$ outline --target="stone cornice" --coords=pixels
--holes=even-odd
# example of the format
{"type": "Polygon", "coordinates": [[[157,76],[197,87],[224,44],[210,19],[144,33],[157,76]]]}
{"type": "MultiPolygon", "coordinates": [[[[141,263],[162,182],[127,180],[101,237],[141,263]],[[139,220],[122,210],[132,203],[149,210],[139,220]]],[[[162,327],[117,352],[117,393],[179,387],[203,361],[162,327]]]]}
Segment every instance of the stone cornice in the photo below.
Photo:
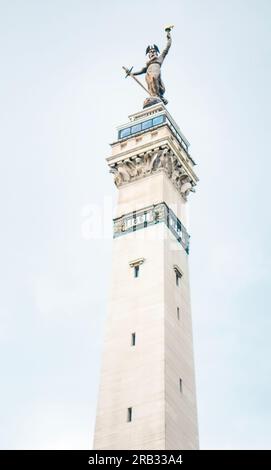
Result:
{"type": "MultiPolygon", "coordinates": [[[[156,139],[156,143],[163,140],[168,140],[175,143],[174,144],[177,150],[188,160],[195,166],[195,162],[184,147],[180,145],[174,134],[172,134],[170,127],[166,122],[161,125],[159,125],[152,128],[151,133],[155,133],[160,128],[168,128],[168,135],[156,139]]],[[[146,146],[151,144],[146,142],[140,146],[138,142],[144,134],[149,134],[151,130],[146,130],[134,135],[133,139],[137,142],[136,149],[137,150],[146,146]]],[[[119,140],[110,144],[112,148],[115,148],[116,146],[125,145],[126,142],[131,140],[131,137],[128,137],[121,140],[121,143],[119,140]]],[[[118,155],[121,155],[131,151],[131,147],[130,149],[118,152],[118,155]]],[[[111,155],[107,160],[112,158],[116,158],[116,155],[111,155]]],[[[133,150],[135,150],[135,146],[134,148],[133,150]]]]}
{"type": "Polygon", "coordinates": [[[168,137],[155,140],[154,145],[146,144],[148,145],[139,146],[135,149],[121,153],[116,156],[109,157],[107,160],[110,168],[110,172],[114,175],[116,187],[119,187],[123,185],[161,171],[164,171],[185,201],[188,195],[191,191],[195,191],[195,186],[198,180],[190,165],[185,159],[180,150],[175,146],[173,141],[168,137]]]}

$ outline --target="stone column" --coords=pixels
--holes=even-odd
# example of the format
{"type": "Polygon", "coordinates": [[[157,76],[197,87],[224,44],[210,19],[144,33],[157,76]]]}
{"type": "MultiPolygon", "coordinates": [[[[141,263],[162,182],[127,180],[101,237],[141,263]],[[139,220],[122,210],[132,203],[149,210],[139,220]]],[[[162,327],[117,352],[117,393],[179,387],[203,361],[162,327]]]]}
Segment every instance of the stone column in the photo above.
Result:
{"type": "Polygon", "coordinates": [[[106,159],[118,190],[118,204],[114,224],[113,259],[111,289],[109,300],[98,402],[94,444],[94,449],[198,449],[198,433],[191,316],[188,266],[189,236],[186,226],[186,203],[189,193],[195,189],[198,179],[194,171],[195,163],[189,153],[189,144],[172,118],[163,105],[159,104],[130,116],[130,122],[118,129],[118,140],[112,144],[112,155],[106,159]]]}

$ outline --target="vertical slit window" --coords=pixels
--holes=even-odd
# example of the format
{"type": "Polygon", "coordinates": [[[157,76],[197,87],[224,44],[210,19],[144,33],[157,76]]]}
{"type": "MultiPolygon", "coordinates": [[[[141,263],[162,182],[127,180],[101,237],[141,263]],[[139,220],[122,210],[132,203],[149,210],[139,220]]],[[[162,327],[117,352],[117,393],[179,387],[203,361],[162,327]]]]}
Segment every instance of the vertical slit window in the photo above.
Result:
{"type": "Polygon", "coordinates": [[[127,422],[131,422],[132,420],[132,407],[129,407],[127,410],[127,422]]]}
{"type": "Polygon", "coordinates": [[[131,338],[131,346],[135,346],[136,342],[136,333],[132,333],[131,338]]]}
{"type": "Polygon", "coordinates": [[[183,382],[181,378],[179,380],[179,387],[180,393],[183,393],[183,382]]]}
{"type": "Polygon", "coordinates": [[[178,306],[177,308],[177,318],[179,321],[180,317],[180,310],[178,306]]]}
{"type": "Polygon", "coordinates": [[[176,273],[176,286],[179,286],[179,280],[180,278],[177,272],[176,273]]]}
{"type": "Polygon", "coordinates": [[[140,258],[133,261],[129,262],[129,264],[133,271],[133,274],[134,278],[140,277],[139,276],[139,269],[141,264],[145,261],[144,258],[140,258]]]}
{"type": "Polygon", "coordinates": [[[176,282],[176,286],[179,286],[180,285],[180,281],[182,277],[182,273],[179,268],[175,265],[174,264],[175,278],[176,282]]]}

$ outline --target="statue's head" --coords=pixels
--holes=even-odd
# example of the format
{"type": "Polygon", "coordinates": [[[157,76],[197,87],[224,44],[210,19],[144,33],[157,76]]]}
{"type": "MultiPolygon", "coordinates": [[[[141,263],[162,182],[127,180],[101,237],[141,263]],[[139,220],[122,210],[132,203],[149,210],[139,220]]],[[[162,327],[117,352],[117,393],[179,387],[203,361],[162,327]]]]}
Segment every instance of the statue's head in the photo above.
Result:
{"type": "Polygon", "coordinates": [[[155,45],[149,45],[146,50],[146,54],[148,54],[149,55],[149,59],[151,59],[158,56],[159,52],[159,48],[154,44],[155,45]]]}

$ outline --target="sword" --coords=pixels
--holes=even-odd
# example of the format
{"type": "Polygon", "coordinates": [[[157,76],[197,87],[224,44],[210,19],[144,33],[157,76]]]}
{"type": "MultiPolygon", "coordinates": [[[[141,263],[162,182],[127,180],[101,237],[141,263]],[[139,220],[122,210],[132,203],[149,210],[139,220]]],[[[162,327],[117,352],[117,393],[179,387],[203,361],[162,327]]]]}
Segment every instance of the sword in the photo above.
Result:
{"type": "Polygon", "coordinates": [[[122,68],[123,68],[126,73],[126,77],[124,78],[127,78],[127,76],[131,76],[144,90],[146,92],[151,96],[149,92],[145,86],[140,82],[140,80],[135,77],[131,72],[133,68],[132,66],[131,69],[129,69],[123,66],[122,68]]]}

